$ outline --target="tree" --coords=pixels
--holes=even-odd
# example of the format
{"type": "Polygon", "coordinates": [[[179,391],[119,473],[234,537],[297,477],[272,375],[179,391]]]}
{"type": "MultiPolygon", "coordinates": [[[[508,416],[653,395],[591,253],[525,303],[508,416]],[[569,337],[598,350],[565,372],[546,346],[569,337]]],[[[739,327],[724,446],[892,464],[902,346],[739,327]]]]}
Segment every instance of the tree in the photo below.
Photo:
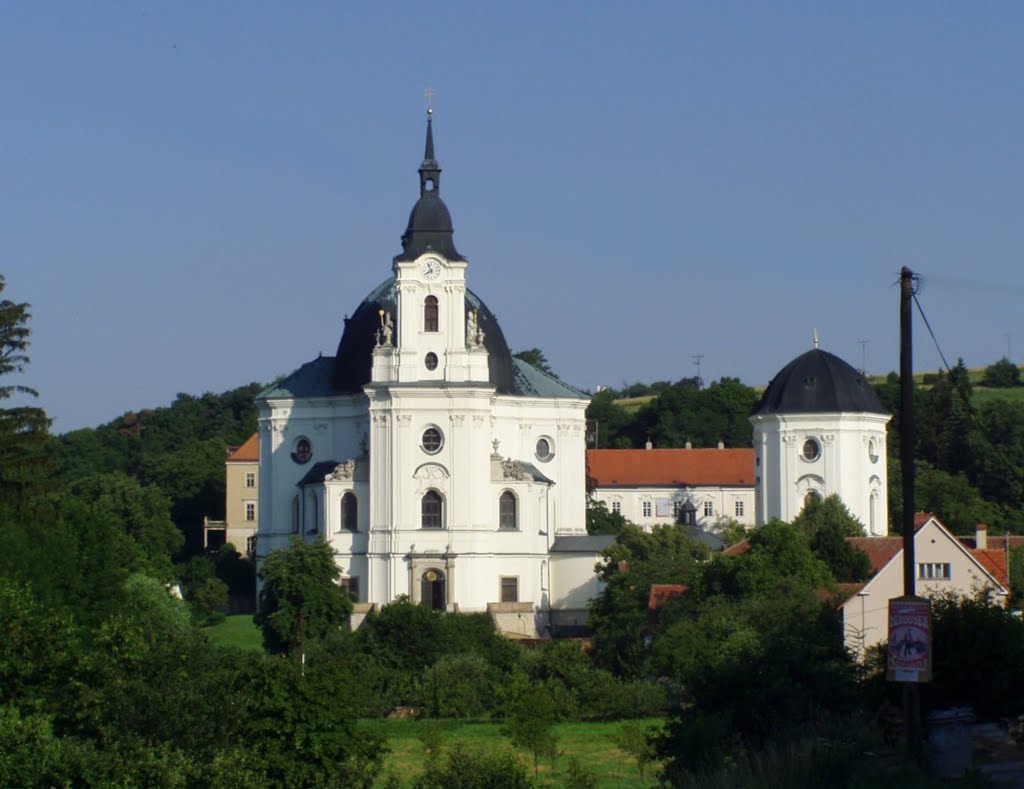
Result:
{"type": "Polygon", "coordinates": [[[263,586],[259,596],[259,609],[253,621],[261,628],[265,647],[270,653],[291,654],[297,658],[304,652],[307,642],[321,639],[347,624],[352,605],[349,595],[337,582],[340,574],[329,545],[321,539],[309,544],[296,536],[288,548],[272,552],[266,559],[259,573],[263,586]]]}
{"type": "Polygon", "coordinates": [[[646,638],[649,633],[647,610],[651,585],[657,583],[693,583],[699,572],[700,564],[708,558],[707,548],[689,536],[686,526],[655,526],[650,533],[630,523],[618,535],[615,543],[601,553],[605,562],[600,565],[598,575],[605,586],[599,597],[591,601],[589,623],[593,631],[591,654],[596,663],[622,677],[641,677],[646,675],[645,661],[647,650],[646,638]]]}
{"type": "Polygon", "coordinates": [[[1020,387],[1020,369],[1008,357],[1003,357],[985,369],[981,385],[986,387],[999,388],[1020,387]]]}
{"type": "Polygon", "coordinates": [[[811,550],[828,565],[838,582],[859,582],[867,579],[871,571],[871,564],[867,555],[847,542],[846,537],[863,536],[864,530],[860,523],[849,511],[838,496],[834,494],[821,501],[812,498],[793,522],[793,526],[808,537],[811,550]]]}
{"type": "Polygon", "coordinates": [[[532,753],[534,759],[535,777],[538,773],[540,756],[548,756],[554,758],[557,754],[557,736],[553,728],[558,720],[558,711],[555,700],[545,687],[531,682],[510,704],[505,723],[505,732],[516,747],[524,748],[532,753]]]}
{"type": "MultiPolygon", "coordinates": [[[[43,409],[26,406],[0,409],[0,493],[5,500],[23,497],[28,490],[37,486],[48,462],[42,452],[50,422],[43,409]]],[[[23,373],[31,360],[25,353],[29,345],[30,330],[28,326],[30,305],[3,299],[0,303],[0,377],[23,373]]],[[[0,400],[7,400],[17,395],[37,398],[38,392],[30,387],[19,384],[0,385],[0,400]]],[[[0,275],[0,294],[6,285],[4,277],[0,275]]]]}
{"type": "Polygon", "coordinates": [[[129,569],[142,569],[162,581],[170,581],[175,575],[170,558],[183,545],[182,535],[170,518],[171,502],[161,489],[152,485],[142,485],[135,479],[123,473],[116,472],[108,474],[93,474],[74,481],[70,487],[72,496],[89,505],[96,511],[109,514],[119,526],[139,546],[140,566],[129,569]]]}
{"type": "Polygon", "coordinates": [[[656,756],[654,741],[658,731],[652,727],[646,732],[634,723],[625,723],[614,740],[616,747],[634,759],[639,775],[640,781],[644,780],[647,766],[656,756]]]}
{"type": "Polygon", "coordinates": [[[550,366],[549,362],[544,353],[541,349],[535,347],[514,353],[514,357],[523,361],[550,375],[555,376],[554,372],[550,366]]]}
{"type": "Polygon", "coordinates": [[[586,517],[587,533],[591,535],[618,535],[629,522],[620,512],[609,511],[604,501],[587,499],[586,517]]]}

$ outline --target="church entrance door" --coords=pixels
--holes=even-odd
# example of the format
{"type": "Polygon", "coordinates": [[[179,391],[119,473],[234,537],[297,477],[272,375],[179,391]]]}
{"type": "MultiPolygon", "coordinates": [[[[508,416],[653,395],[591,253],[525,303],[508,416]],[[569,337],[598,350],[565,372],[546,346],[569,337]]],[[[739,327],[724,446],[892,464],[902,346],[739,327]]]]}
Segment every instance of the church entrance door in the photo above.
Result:
{"type": "Polygon", "coordinates": [[[433,610],[445,611],[447,602],[446,595],[446,581],[445,574],[441,571],[433,568],[425,571],[422,576],[421,583],[421,603],[433,610]]]}

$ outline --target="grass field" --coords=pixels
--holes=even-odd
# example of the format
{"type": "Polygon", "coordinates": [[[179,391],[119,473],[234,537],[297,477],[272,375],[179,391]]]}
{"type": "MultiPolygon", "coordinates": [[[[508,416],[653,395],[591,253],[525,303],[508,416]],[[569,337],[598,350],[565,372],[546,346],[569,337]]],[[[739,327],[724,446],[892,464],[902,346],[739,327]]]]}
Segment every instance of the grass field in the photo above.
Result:
{"type": "Polygon", "coordinates": [[[205,633],[215,642],[221,645],[259,651],[263,650],[261,634],[254,624],[252,615],[235,615],[226,617],[224,622],[204,629],[205,633]]]}
{"type": "MultiPolygon", "coordinates": [[[[622,729],[623,722],[562,723],[555,728],[561,755],[557,758],[553,771],[550,760],[542,760],[539,769],[539,785],[555,787],[564,786],[569,759],[573,755],[586,767],[597,773],[600,787],[653,787],[657,783],[650,778],[651,766],[647,767],[647,779],[641,782],[634,760],[614,746],[613,738],[622,729]]],[[[366,726],[376,728],[386,737],[391,751],[386,758],[384,770],[376,785],[384,786],[390,777],[397,778],[401,786],[407,786],[422,772],[426,761],[424,749],[416,735],[430,722],[407,719],[367,721],[366,726]]],[[[501,723],[442,720],[435,722],[442,736],[442,742],[447,748],[459,742],[470,749],[491,752],[502,749],[513,750],[509,740],[501,734],[501,723]]],[[[520,751],[520,757],[532,777],[533,771],[532,755],[520,751]]],[[[633,722],[643,728],[662,725],[662,719],[650,719],[633,722]]]]}

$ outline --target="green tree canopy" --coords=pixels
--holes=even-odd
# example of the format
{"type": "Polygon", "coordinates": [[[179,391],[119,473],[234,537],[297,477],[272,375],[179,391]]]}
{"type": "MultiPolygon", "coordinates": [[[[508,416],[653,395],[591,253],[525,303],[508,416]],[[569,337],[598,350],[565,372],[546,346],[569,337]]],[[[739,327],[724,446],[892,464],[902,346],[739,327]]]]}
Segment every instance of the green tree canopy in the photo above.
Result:
{"type": "Polygon", "coordinates": [[[985,369],[982,381],[982,386],[996,388],[1005,388],[1021,386],[1019,367],[1006,357],[999,360],[985,369]]]}
{"type": "Polygon", "coordinates": [[[648,627],[647,610],[652,584],[692,584],[698,576],[701,565],[709,556],[708,549],[690,536],[686,526],[656,525],[650,533],[630,523],[619,532],[615,543],[602,552],[604,562],[598,565],[598,574],[605,585],[601,594],[590,603],[589,623],[593,633],[591,654],[598,665],[625,677],[645,677],[648,627]]]}
{"type": "MultiPolygon", "coordinates": [[[[38,487],[48,465],[43,450],[50,422],[43,409],[27,406],[0,408],[0,494],[4,500],[23,497],[29,491],[38,487]]],[[[24,373],[30,360],[26,353],[29,343],[29,305],[4,298],[0,302],[0,377],[6,383],[0,384],[0,401],[7,400],[16,395],[38,397],[37,391],[23,384],[7,383],[9,376],[24,373]]],[[[7,285],[4,277],[0,275],[0,295],[7,285]]]]}
{"type": "Polygon", "coordinates": [[[540,349],[535,347],[514,353],[514,357],[523,361],[553,376],[555,375],[544,352],[540,349]]]}
{"type": "Polygon", "coordinates": [[[864,531],[862,525],[849,511],[838,496],[834,494],[821,501],[813,498],[793,522],[793,527],[804,533],[814,554],[828,565],[836,580],[842,582],[859,582],[867,579],[871,571],[870,561],[867,555],[846,541],[847,537],[863,536],[864,531]]]}
{"type": "Polygon", "coordinates": [[[321,539],[309,544],[296,536],[288,548],[272,552],[265,560],[258,574],[263,586],[259,596],[259,608],[254,620],[262,632],[265,646],[270,653],[300,655],[307,644],[325,638],[347,624],[352,607],[350,596],[337,582],[340,575],[331,547],[321,539]]]}

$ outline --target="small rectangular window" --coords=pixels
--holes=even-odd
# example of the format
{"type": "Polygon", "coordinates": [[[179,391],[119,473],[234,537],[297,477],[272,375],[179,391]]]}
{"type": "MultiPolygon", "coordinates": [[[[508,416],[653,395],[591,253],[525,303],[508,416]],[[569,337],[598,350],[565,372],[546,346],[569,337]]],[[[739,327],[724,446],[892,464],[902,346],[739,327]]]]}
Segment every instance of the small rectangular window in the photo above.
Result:
{"type": "Polygon", "coordinates": [[[652,503],[649,501],[642,501],[642,516],[648,518],[652,516],[652,503]]]}
{"type": "Polygon", "coordinates": [[[704,517],[712,517],[714,514],[714,509],[713,502],[709,501],[705,501],[703,507],[704,517]]]}
{"type": "Polygon", "coordinates": [[[505,603],[514,603],[519,601],[518,588],[518,577],[501,577],[500,582],[500,602],[505,603]]]}
{"type": "Polygon", "coordinates": [[[611,511],[615,513],[621,513],[621,502],[617,501],[613,501],[611,504],[611,511]]]}
{"type": "Polygon", "coordinates": [[[251,535],[246,538],[246,549],[247,555],[250,559],[255,555],[256,549],[257,539],[256,535],[251,535]]]}
{"type": "Polygon", "coordinates": [[[918,579],[923,580],[951,580],[951,565],[948,563],[918,563],[918,579]]]}
{"type": "Polygon", "coordinates": [[[341,586],[347,590],[353,602],[359,602],[359,578],[354,576],[353,577],[343,578],[340,581],[341,586]]]}
{"type": "Polygon", "coordinates": [[[744,517],[744,501],[736,501],[734,509],[735,517],[744,517]]]}
{"type": "Polygon", "coordinates": [[[245,477],[245,488],[254,488],[256,484],[255,481],[255,472],[246,472],[245,477]]]}
{"type": "Polygon", "coordinates": [[[256,517],[256,502],[245,502],[245,521],[255,521],[256,517]]]}
{"type": "Polygon", "coordinates": [[[682,508],[682,502],[675,499],[672,503],[672,516],[678,518],[681,512],[682,508]]]}

